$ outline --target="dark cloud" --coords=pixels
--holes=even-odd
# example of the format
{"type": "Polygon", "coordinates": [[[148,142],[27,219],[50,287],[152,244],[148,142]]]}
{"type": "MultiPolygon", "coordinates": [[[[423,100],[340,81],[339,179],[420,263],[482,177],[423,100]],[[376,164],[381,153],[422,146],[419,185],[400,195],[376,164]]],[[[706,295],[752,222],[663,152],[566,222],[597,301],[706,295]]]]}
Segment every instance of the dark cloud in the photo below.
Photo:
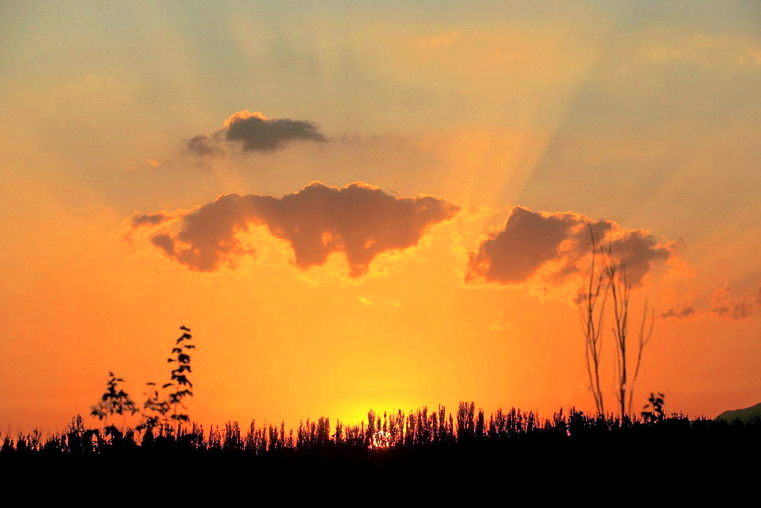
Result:
{"type": "Polygon", "coordinates": [[[711,308],[708,312],[720,317],[724,317],[734,320],[740,320],[749,317],[761,304],[761,287],[757,290],[739,297],[730,297],[730,287],[724,287],[715,292],[711,300],[711,308]]]}
{"type": "Polygon", "coordinates": [[[562,285],[572,276],[583,272],[588,266],[587,260],[591,251],[591,239],[588,228],[590,224],[600,245],[610,246],[613,256],[625,265],[629,282],[635,286],[639,285],[654,261],[667,259],[673,251],[672,245],[659,243],[646,230],[631,230],[623,228],[611,221],[588,219],[582,215],[570,212],[534,212],[526,208],[515,206],[503,226],[489,231],[470,254],[466,274],[466,282],[480,281],[504,284],[517,284],[525,282],[534,277],[540,277],[543,285],[562,285]]]}
{"type": "Polygon", "coordinates": [[[251,113],[244,110],[231,116],[225,124],[226,129],[225,136],[228,141],[240,142],[244,151],[271,151],[280,148],[287,142],[298,140],[309,140],[319,142],[325,142],[326,138],[320,133],[315,125],[306,121],[283,119],[270,119],[259,113],[251,113]]]}
{"type": "Polygon", "coordinates": [[[155,213],[149,213],[143,214],[135,213],[130,220],[132,227],[138,227],[146,225],[158,225],[170,219],[169,216],[161,212],[155,213]]]}
{"type": "Polygon", "coordinates": [[[230,116],[225,122],[223,128],[212,135],[198,135],[185,141],[184,146],[187,151],[199,157],[223,156],[225,152],[225,143],[237,145],[245,152],[258,151],[272,151],[282,148],[288,143],[296,141],[303,141],[326,142],[327,140],[314,123],[308,121],[279,118],[269,118],[261,113],[242,110],[230,116]]]}
{"type": "Polygon", "coordinates": [[[264,224],[273,235],[288,242],[295,253],[295,264],[303,269],[323,264],[331,253],[338,252],[346,256],[351,276],[356,277],[366,273],[369,263],[381,252],[404,249],[416,245],[430,226],[453,217],[460,208],[446,201],[430,196],[408,197],[394,197],[375,187],[361,183],[353,183],[343,188],[331,187],[315,181],[300,191],[278,199],[270,196],[229,194],[200,207],[182,218],[182,228],[177,234],[162,232],[152,237],[152,242],[169,256],[191,269],[199,271],[211,271],[238,255],[251,254],[236,236],[253,225],[264,224]]]}
{"type": "Polygon", "coordinates": [[[694,307],[690,306],[686,306],[678,310],[672,308],[667,311],[656,316],[659,319],[689,319],[697,315],[694,307]]]}
{"type": "Polygon", "coordinates": [[[198,135],[185,141],[185,150],[194,155],[200,157],[205,157],[224,156],[224,150],[220,147],[217,139],[204,135],[198,135]]]}
{"type": "Polygon", "coordinates": [[[175,257],[174,242],[169,235],[164,233],[154,235],[151,239],[151,243],[158,247],[162,249],[171,257],[175,257]]]}

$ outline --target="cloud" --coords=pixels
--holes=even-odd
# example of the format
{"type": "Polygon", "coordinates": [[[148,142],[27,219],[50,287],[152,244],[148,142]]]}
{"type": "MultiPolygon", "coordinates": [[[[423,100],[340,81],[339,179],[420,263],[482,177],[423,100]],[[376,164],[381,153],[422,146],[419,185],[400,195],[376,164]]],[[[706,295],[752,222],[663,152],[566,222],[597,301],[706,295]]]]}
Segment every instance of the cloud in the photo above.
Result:
{"type": "Polygon", "coordinates": [[[671,256],[674,250],[674,244],[659,242],[646,230],[624,228],[612,221],[594,220],[573,212],[535,212],[523,207],[514,206],[503,226],[491,230],[479,241],[474,251],[470,252],[465,278],[466,282],[489,282],[501,284],[519,284],[530,282],[544,288],[578,282],[580,275],[588,269],[592,244],[588,228],[590,224],[600,246],[610,246],[613,256],[625,265],[628,281],[634,286],[639,286],[654,262],[665,260],[671,256]]]}
{"type": "Polygon", "coordinates": [[[726,317],[733,320],[740,320],[749,317],[761,304],[761,287],[756,291],[749,293],[738,298],[729,298],[726,293],[730,292],[728,287],[726,291],[718,298],[714,300],[714,305],[710,312],[721,317],[726,317]]]}
{"type": "Polygon", "coordinates": [[[240,142],[244,151],[270,151],[278,149],[285,143],[296,140],[309,140],[319,142],[325,142],[326,138],[320,133],[315,125],[306,121],[283,119],[271,119],[257,112],[252,113],[247,110],[243,110],[229,117],[225,124],[226,131],[225,135],[227,140],[240,142]]]}
{"type": "Polygon", "coordinates": [[[672,308],[667,311],[656,316],[657,319],[689,319],[695,316],[696,314],[694,307],[690,306],[685,306],[678,310],[673,308],[672,308]]]}
{"type": "Polygon", "coordinates": [[[185,141],[185,150],[198,157],[207,157],[224,156],[225,151],[220,147],[218,139],[214,139],[211,137],[204,135],[198,135],[185,141]]]}
{"type": "Polygon", "coordinates": [[[168,256],[172,257],[176,257],[175,252],[174,245],[174,241],[170,235],[164,233],[160,233],[155,235],[151,238],[151,243],[165,251],[168,256]]]}
{"type": "Polygon", "coordinates": [[[197,135],[185,141],[184,146],[186,151],[198,157],[208,157],[223,156],[226,152],[225,144],[238,145],[243,152],[269,152],[283,148],[286,144],[296,141],[326,142],[327,140],[314,123],[308,121],[279,118],[269,118],[259,112],[251,112],[247,110],[242,110],[233,114],[225,121],[222,129],[211,135],[197,135]]]}
{"type": "Polygon", "coordinates": [[[152,243],[165,252],[167,256],[195,271],[211,271],[239,256],[254,253],[250,248],[246,248],[237,236],[255,225],[265,225],[272,235],[288,242],[294,254],[296,266],[302,269],[324,264],[332,252],[345,254],[351,277],[359,277],[367,272],[369,263],[381,252],[405,249],[416,245],[431,225],[451,218],[459,211],[458,207],[442,199],[430,196],[398,197],[387,194],[380,189],[364,183],[354,183],[342,188],[328,186],[318,182],[313,182],[298,192],[277,198],[252,194],[242,196],[235,194],[225,195],[182,216],[180,232],[161,231],[152,237],[152,243]]]}
{"type": "Polygon", "coordinates": [[[695,319],[703,317],[718,317],[737,321],[745,319],[756,313],[761,304],[761,288],[741,296],[734,297],[730,295],[731,290],[727,285],[714,291],[710,298],[699,298],[693,304],[684,306],[679,310],[672,308],[656,317],[660,319],[695,319]]]}
{"type": "Polygon", "coordinates": [[[136,212],[130,220],[132,227],[135,228],[142,226],[149,225],[158,225],[171,219],[171,217],[164,213],[160,212],[152,213],[140,214],[136,212]]]}

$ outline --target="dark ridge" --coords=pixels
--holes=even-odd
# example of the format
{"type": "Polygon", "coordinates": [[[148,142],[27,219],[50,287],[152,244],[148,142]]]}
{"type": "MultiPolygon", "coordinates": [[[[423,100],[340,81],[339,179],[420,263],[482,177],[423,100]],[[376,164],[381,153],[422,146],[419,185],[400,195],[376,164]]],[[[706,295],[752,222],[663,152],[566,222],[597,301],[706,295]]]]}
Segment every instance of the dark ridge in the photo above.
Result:
{"type": "Polygon", "coordinates": [[[745,408],[725,411],[716,417],[716,420],[724,420],[730,422],[735,420],[739,420],[744,423],[748,423],[756,419],[761,418],[761,403],[745,408]]]}

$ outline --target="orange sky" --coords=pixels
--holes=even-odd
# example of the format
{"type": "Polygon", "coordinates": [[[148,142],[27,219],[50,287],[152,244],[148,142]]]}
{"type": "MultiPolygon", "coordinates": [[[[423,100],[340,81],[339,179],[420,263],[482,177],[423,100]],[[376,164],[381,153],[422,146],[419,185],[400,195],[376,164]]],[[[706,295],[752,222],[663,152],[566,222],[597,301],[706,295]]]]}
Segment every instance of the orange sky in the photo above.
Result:
{"type": "MultiPolygon", "coordinates": [[[[761,157],[761,10],[747,2],[663,6],[646,2],[581,2],[571,9],[560,2],[528,7],[506,2],[453,3],[445,8],[426,2],[392,2],[386,8],[328,3],[172,3],[106,8],[86,3],[3,5],[0,9],[0,66],[0,176],[0,434],[33,428],[58,432],[77,413],[86,414],[104,389],[109,369],[126,379],[126,389],[140,401],[145,381],[164,381],[170,373],[166,359],[182,324],[194,333],[192,417],[206,424],[320,417],[357,421],[369,410],[411,409],[470,400],[487,410],[515,406],[548,414],[562,407],[593,408],[584,362],[584,341],[574,300],[589,260],[585,223],[589,220],[626,260],[636,286],[630,308],[637,323],[646,300],[659,314],[636,387],[635,409],[644,404],[650,391],[665,392],[667,410],[714,416],[723,410],[755,404],[761,399],[761,266],[755,253],[761,249],[761,157]]],[[[611,321],[606,322],[602,383],[608,407],[614,408],[611,321]]]]}

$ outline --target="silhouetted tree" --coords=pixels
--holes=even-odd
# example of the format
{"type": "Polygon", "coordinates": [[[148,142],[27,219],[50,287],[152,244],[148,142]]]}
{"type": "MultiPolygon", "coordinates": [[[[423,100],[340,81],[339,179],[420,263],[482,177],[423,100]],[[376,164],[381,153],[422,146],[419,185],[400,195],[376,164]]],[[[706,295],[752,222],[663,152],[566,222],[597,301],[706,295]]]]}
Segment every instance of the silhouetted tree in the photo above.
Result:
{"type": "Polygon", "coordinates": [[[633,400],[634,386],[640,369],[643,351],[652,336],[654,324],[654,313],[651,308],[649,323],[648,327],[648,303],[645,303],[636,350],[636,362],[631,378],[628,361],[629,331],[629,309],[631,286],[627,278],[626,267],[623,262],[616,263],[610,257],[605,269],[614,309],[613,324],[612,330],[616,348],[616,372],[617,400],[619,404],[620,414],[622,418],[630,413],[633,400]]]}
{"type": "Polygon", "coordinates": [[[598,272],[597,259],[599,254],[596,235],[591,224],[587,223],[591,239],[591,263],[588,282],[583,292],[579,294],[580,308],[579,306],[582,327],[585,337],[585,355],[586,369],[588,373],[590,386],[595,402],[598,414],[604,414],[604,403],[599,374],[600,364],[600,357],[602,349],[602,324],[609,285],[605,283],[605,274],[603,269],[598,272]]]}
{"type": "Polygon", "coordinates": [[[621,418],[631,413],[635,384],[640,370],[644,348],[651,338],[654,325],[654,311],[645,303],[636,350],[636,361],[632,370],[630,365],[629,316],[630,295],[632,287],[628,280],[625,263],[614,259],[612,244],[608,244],[607,249],[603,250],[598,247],[598,240],[591,224],[587,224],[591,240],[591,261],[588,280],[579,295],[579,307],[583,331],[585,336],[585,364],[598,415],[604,413],[604,401],[599,374],[603,339],[603,324],[607,299],[611,297],[613,309],[612,331],[616,353],[616,367],[615,376],[616,396],[621,418]],[[601,254],[605,256],[602,269],[598,269],[598,258],[601,254]]]}

